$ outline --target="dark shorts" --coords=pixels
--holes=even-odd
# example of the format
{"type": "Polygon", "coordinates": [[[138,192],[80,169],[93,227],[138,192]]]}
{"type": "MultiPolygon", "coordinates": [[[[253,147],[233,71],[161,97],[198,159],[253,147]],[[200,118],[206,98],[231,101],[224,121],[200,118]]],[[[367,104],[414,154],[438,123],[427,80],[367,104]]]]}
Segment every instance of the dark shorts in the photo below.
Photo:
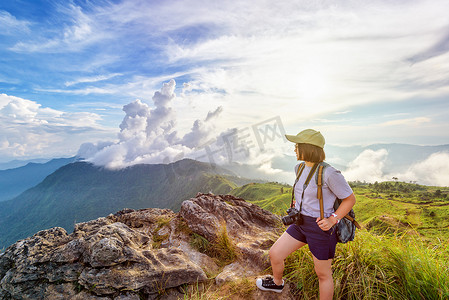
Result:
{"type": "Polygon", "coordinates": [[[289,235],[298,240],[307,244],[308,244],[310,250],[315,257],[320,260],[326,260],[334,258],[337,241],[337,235],[336,237],[335,227],[328,231],[321,230],[316,222],[316,218],[302,215],[304,223],[299,226],[295,224],[290,225],[286,231],[289,235]]]}

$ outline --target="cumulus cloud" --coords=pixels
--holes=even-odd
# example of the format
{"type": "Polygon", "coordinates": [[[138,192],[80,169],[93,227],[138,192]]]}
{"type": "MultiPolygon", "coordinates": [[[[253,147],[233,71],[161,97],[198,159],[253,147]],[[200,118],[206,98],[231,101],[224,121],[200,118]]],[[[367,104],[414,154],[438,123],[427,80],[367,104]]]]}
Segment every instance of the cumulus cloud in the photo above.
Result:
{"type": "Polygon", "coordinates": [[[94,144],[88,143],[81,146],[78,155],[95,164],[111,168],[121,168],[136,164],[170,162],[182,158],[187,157],[213,137],[215,126],[213,122],[220,114],[224,108],[220,107],[208,113],[204,120],[196,119],[189,131],[180,138],[176,130],[177,116],[172,104],[176,96],[175,91],[176,83],[173,79],[163,85],[160,91],[156,91],[152,98],[154,106],[152,107],[138,99],[124,106],[123,110],[126,114],[120,125],[120,130],[117,143],[102,143],[94,144]]]}
{"type": "Polygon", "coordinates": [[[381,149],[376,151],[370,150],[365,150],[353,161],[349,165],[347,170],[343,172],[346,179],[352,181],[357,181],[355,180],[370,182],[391,180],[395,177],[404,182],[415,182],[419,184],[438,186],[449,186],[449,173],[446,171],[449,164],[449,152],[438,152],[432,154],[424,160],[414,163],[405,172],[397,172],[387,173],[383,170],[388,154],[387,150],[381,149]]]}
{"type": "Polygon", "coordinates": [[[36,122],[36,116],[40,107],[40,105],[35,102],[19,98],[15,98],[11,98],[11,101],[2,108],[1,107],[0,113],[2,116],[7,118],[11,121],[16,122],[36,122]]]}
{"type": "Polygon", "coordinates": [[[347,180],[353,181],[357,180],[371,182],[387,180],[383,171],[383,170],[388,153],[386,149],[382,149],[375,151],[368,149],[359,154],[355,160],[349,163],[347,171],[342,172],[347,180]]]}
{"type": "Polygon", "coordinates": [[[45,107],[34,101],[4,94],[0,94],[0,125],[2,129],[2,136],[0,140],[0,154],[3,159],[11,159],[17,157],[49,157],[63,153],[75,153],[80,144],[86,141],[86,132],[88,132],[97,138],[101,135],[109,136],[110,134],[107,129],[99,125],[97,121],[101,120],[101,116],[95,113],[81,112],[70,113],[45,107]]]}
{"type": "MultiPolygon", "coordinates": [[[[216,123],[225,109],[220,105],[213,110],[203,111],[206,117],[194,120],[191,127],[182,135],[178,130],[179,112],[175,109],[180,105],[182,112],[184,107],[182,102],[189,100],[182,92],[180,100],[175,93],[176,83],[173,79],[163,85],[160,91],[156,91],[152,97],[153,105],[148,104],[138,99],[124,106],[125,115],[119,127],[118,142],[86,143],[79,148],[78,155],[88,161],[107,168],[118,169],[138,164],[170,163],[185,158],[189,158],[214,164],[227,165],[236,163],[249,165],[261,175],[287,177],[287,173],[271,166],[271,160],[277,154],[272,151],[261,152],[253,126],[223,129],[217,128],[216,123]]],[[[272,141],[273,135],[273,130],[279,131],[281,127],[272,125],[274,121],[278,126],[279,118],[272,118],[259,124],[259,134],[266,134],[266,126],[272,126],[268,137],[260,137],[266,148],[271,148],[271,144],[278,145],[280,140],[272,141]]]]}
{"type": "Polygon", "coordinates": [[[447,171],[447,167],[449,164],[449,152],[439,152],[431,155],[426,159],[413,165],[403,174],[398,174],[397,177],[402,181],[415,181],[426,185],[441,186],[449,186],[449,172],[447,171]]]}
{"type": "Polygon", "coordinates": [[[211,137],[212,132],[215,127],[210,121],[217,117],[222,111],[222,107],[218,107],[215,111],[208,113],[204,121],[196,120],[193,125],[190,132],[185,135],[184,136],[181,141],[182,144],[188,147],[194,147],[206,143],[208,138],[211,137]]]}

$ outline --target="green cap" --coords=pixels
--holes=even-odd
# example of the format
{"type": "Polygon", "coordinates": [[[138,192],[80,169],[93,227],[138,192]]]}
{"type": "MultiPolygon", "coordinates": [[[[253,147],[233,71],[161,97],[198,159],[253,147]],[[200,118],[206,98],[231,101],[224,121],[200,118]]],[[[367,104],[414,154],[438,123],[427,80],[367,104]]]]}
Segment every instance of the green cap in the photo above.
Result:
{"type": "Polygon", "coordinates": [[[321,148],[324,148],[325,140],[322,134],[318,131],[311,129],[307,129],[302,131],[295,136],[296,135],[285,135],[287,139],[288,140],[294,143],[300,143],[311,144],[317,146],[321,148]]]}

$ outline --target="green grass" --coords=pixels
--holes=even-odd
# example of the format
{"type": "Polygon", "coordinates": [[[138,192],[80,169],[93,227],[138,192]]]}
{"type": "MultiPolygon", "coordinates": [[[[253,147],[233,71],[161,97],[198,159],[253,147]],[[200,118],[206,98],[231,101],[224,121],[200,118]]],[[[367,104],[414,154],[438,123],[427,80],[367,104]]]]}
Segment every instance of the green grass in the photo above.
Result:
{"type": "Polygon", "coordinates": [[[291,199],[291,194],[281,194],[283,195],[279,195],[268,198],[263,200],[251,201],[250,202],[259,206],[267,210],[279,215],[284,215],[286,214],[286,210],[290,207],[291,199]]]}
{"type": "MultiPolygon", "coordinates": [[[[335,285],[334,299],[448,299],[449,295],[449,245],[443,242],[436,246],[430,246],[414,235],[377,236],[365,230],[357,232],[355,241],[345,244],[339,244],[333,264],[333,274],[335,285]]],[[[296,286],[296,294],[299,299],[314,299],[318,293],[318,280],[315,274],[312,257],[306,246],[290,255],[286,260],[285,277],[296,286]]]]}
{"type": "Polygon", "coordinates": [[[265,199],[270,198],[274,196],[291,193],[291,188],[290,186],[272,182],[268,183],[250,183],[233,190],[229,193],[235,196],[240,197],[248,201],[262,200],[265,199]]]}
{"type": "MultiPolygon", "coordinates": [[[[435,195],[435,191],[440,190],[443,196],[447,194],[448,188],[428,187],[402,183],[401,186],[405,188],[409,187],[416,187],[415,191],[405,193],[400,191],[394,191],[388,190],[384,192],[378,192],[368,186],[357,186],[353,188],[357,200],[354,210],[358,221],[369,227],[371,223],[375,223],[383,222],[385,227],[390,227],[390,231],[402,231],[410,229],[414,229],[423,239],[432,241],[440,239],[449,240],[449,200],[447,197],[435,198],[427,198],[422,195],[435,195]]],[[[392,184],[393,188],[396,185],[392,184]]]]}
{"type": "Polygon", "coordinates": [[[291,186],[286,185],[278,183],[271,182],[269,183],[251,183],[235,189],[229,193],[233,195],[244,199],[265,209],[277,214],[283,215],[290,206],[291,198],[291,186]]]}

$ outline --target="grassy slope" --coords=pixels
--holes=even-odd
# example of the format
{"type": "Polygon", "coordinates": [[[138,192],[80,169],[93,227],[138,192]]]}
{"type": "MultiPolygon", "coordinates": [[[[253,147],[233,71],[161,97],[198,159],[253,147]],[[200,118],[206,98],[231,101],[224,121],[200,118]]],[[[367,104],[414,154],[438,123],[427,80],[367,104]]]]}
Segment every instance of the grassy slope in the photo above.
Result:
{"type": "MultiPolygon", "coordinates": [[[[333,265],[335,286],[335,298],[343,299],[449,299],[449,197],[449,188],[419,186],[401,183],[404,189],[399,189],[396,183],[390,183],[389,187],[383,190],[373,186],[360,184],[352,185],[358,202],[355,207],[356,217],[368,230],[359,230],[353,242],[338,245],[333,265]]],[[[295,285],[292,290],[299,299],[314,299],[318,293],[318,281],[315,274],[312,257],[306,246],[290,255],[286,261],[284,276],[295,285]]],[[[235,189],[232,193],[275,213],[285,214],[285,208],[289,205],[291,198],[291,187],[270,182],[269,184],[251,184],[235,189]]]]}
{"type": "Polygon", "coordinates": [[[373,186],[366,185],[354,187],[354,192],[356,196],[357,203],[354,209],[357,215],[357,219],[370,228],[374,226],[388,231],[388,227],[393,228],[399,231],[410,230],[415,230],[423,236],[429,239],[449,239],[449,199],[447,195],[449,192],[449,188],[420,186],[409,184],[402,184],[403,186],[416,187],[416,190],[407,192],[399,191],[393,187],[399,184],[391,183],[391,188],[384,191],[376,191],[373,186]],[[440,190],[441,196],[435,196],[436,190],[440,190]]]}
{"type": "MultiPolygon", "coordinates": [[[[373,185],[360,184],[353,184],[353,189],[356,196],[357,202],[354,208],[357,220],[368,228],[373,229],[380,233],[397,231],[401,232],[415,230],[427,238],[432,239],[438,238],[448,240],[449,236],[449,198],[445,197],[449,192],[449,188],[421,186],[412,184],[400,183],[388,183],[389,188],[381,191],[375,189],[373,185]],[[396,188],[399,184],[404,187],[407,192],[400,191],[396,188]],[[438,189],[441,193],[441,197],[434,197],[438,189]]],[[[234,189],[230,193],[260,206],[277,214],[284,215],[291,201],[291,186],[271,182],[262,184],[253,183],[234,189]]]]}
{"type": "Polygon", "coordinates": [[[265,209],[280,215],[284,214],[290,204],[291,198],[291,188],[290,186],[272,182],[267,183],[250,183],[233,190],[229,193],[235,196],[240,197],[265,209]]]}

